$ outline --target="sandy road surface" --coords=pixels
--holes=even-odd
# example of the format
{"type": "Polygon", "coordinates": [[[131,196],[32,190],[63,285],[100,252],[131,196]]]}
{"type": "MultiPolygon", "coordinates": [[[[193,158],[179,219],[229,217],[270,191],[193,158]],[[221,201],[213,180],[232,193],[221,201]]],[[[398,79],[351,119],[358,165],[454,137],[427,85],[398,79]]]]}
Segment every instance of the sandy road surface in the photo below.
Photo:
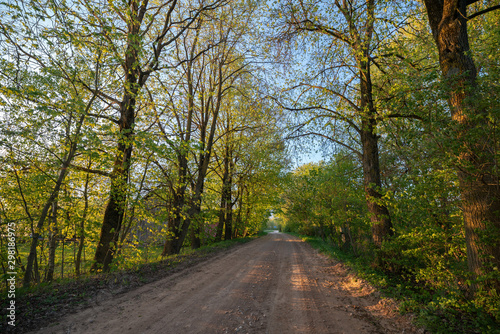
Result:
{"type": "Polygon", "coordinates": [[[124,294],[98,301],[90,308],[64,318],[58,324],[42,329],[37,333],[164,333],[168,334],[197,333],[409,333],[415,332],[408,319],[397,314],[392,303],[379,298],[377,292],[348,273],[341,264],[316,253],[309,245],[289,235],[278,233],[272,233],[267,236],[248,243],[230,253],[219,256],[173,275],[124,294]]]}

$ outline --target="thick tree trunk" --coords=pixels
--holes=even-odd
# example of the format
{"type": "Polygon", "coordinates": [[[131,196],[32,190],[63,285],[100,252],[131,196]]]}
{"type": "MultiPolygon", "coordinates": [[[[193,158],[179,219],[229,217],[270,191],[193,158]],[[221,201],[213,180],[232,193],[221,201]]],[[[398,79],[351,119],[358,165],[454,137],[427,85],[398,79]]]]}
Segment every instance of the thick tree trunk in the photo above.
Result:
{"type": "Polygon", "coordinates": [[[99,270],[108,271],[114,256],[124,214],[126,198],[125,188],[128,183],[124,182],[125,177],[113,179],[110,192],[110,198],[106,207],[101,228],[100,237],[94,258],[94,262],[90,270],[94,272],[99,270]]]}
{"type": "MultiPolygon", "coordinates": [[[[132,141],[133,137],[133,131],[135,120],[135,97],[138,91],[126,91],[122,104],[119,126],[120,130],[120,138],[118,138],[117,152],[111,177],[111,184],[108,203],[107,203],[102,223],[99,241],[97,245],[94,261],[91,268],[91,272],[95,272],[101,270],[108,271],[115,253],[126,207],[126,203],[129,171],[133,147],[132,141]]],[[[128,80],[135,84],[135,79],[129,77],[128,80]]]]}
{"type": "Polygon", "coordinates": [[[226,211],[225,228],[224,240],[228,240],[232,239],[232,231],[233,219],[233,215],[231,199],[228,200],[225,210],[226,211]]]}
{"type": "Polygon", "coordinates": [[[200,236],[201,232],[200,223],[199,221],[196,221],[196,225],[192,223],[191,236],[191,248],[193,249],[197,249],[201,247],[201,240],[200,236]]]}
{"type": "Polygon", "coordinates": [[[174,250],[174,246],[172,242],[172,235],[170,235],[174,229],[175,224],[174,220],[174,216],[173,216],[169,218],[167,225],[167,231],[168,235],[164,243],[163,251],[162,252],[161,256],[164,257],[174,253],[173,248],[174,250]]]}
{"type": "Polygon", "coordinates": [[[183,240],[180,241],[182,225],[187,213],[185,205],[186,199],[186,185],[188,181],[187,174],[188,163],[187,158],[187,152],[180,152],[177,158],[179,164],[177,185],[174,192],[174,199],[172,205],[173,214],[171,219],[169,221],[167,228],[167,236],[162,254],[162,256],[166,256],[179,253],[182,246],[183,240]]]}
{"type": "Polygon", "coordinates": [[[375,118],[377,114],[373,102],[370,66],[369,62],[361,61],[360,83],[361,99],[360,107],[363,113],[362,125],[360,130],[362,147],[362,162],[364,178],[364,183],[365,195],[372,225],[372,238],[375,245],[379,248],[383,241],[393,234],[392,228],[392,224],[387,207],[382,202],[381,183],[379,159],[378,144],[378,136],[376,133],[377,122],[375,118]]]}
{"type": "Polygon", "coordinates": [[[204,184],[207,168],[203,162],[205,158],[201,159],[201,167],[198,174],[196,183],[194,187],[191,202],[186,212],[182,212],[186,210],[185,199],[185,193],[182,197],[178,197],[174,203],[175,213],[176,214],[168,228],[169,235],[165,243],[162,255],[163,256],[174,254],[179,254],[185,239],[188,234],[192,219],[197,219],[201,211],[201,206],[204,184]]]}
{"type": "MultiPolygon", "coordinates": [[[[125,74],[123,84],[123,97],[120,104],[119,135],[115,160],[111,178],[111,184],[108,203],[105,210],[100,236],[91,270],[95,272],[99,270],[108,271],[117,248],[118,239],[126,208],[127,189],[129,172],[133,147],[136,105],[137,97],[153,70],[141,71],[140,64],[141,38],[141,26],[147,7],[147,1],[140,6],[139,0],[129,1],[129,12],[127,12],[127,43],[123,65],[125,74]]],[[[164,47],[160,45],[156,51],[152,61],[154,63],[164,47]]],[[[174,2],[172,6],[176,7],[174,2]]]]}
{"type": "Polygon", "coordinates": [[[185,213],[181,212],[184,210],[184,199],[185,195],[182,190],[181,193],[177,192],[174,194],[173,209],[173,214],[168,223],[167,230],[168,235],[164,244],[164,248],[161,256],[166,256],[174,254],[177,254],[176,250],[181,248],[182,245],[179,245],[180,230],[185,213]]]}
{"type": "Polygon", "coordinates": [[[204,189],[204,175],[201,185],[201,189],[197,192],[195,186],[195,197],[192,202],[189,216],[190,222],[192,226],[193,234],[191,238],[191,245],[192,249],[197,249],[201,247],[201,237],[200,239],[201,228],[203,225],[203,221],[201,217],[202,196],[204,189]]]}
{"type": "Polygon", "coordinates": [[[190,225],[192,229],[191,244],[191,249],[197,249],[201,247],[201,237],[200,239],[201,227],[204,221],[200,221],[201,205],[201,195],[199,200],[191,204],[190,219],[190,225]]]}
{"type": "MultiPolygon", "coordinates": [[[[203,190],[204,180],[206,173],[206,169],[200,169],[197,181],[194,189],[193,190],[194,194],[192,196],[191,202],[186,212],[185,197],[185,188],[181,196],[176,196],[176,200],[174,202],[174,216],[168,227],[168,233],[169,235],[164,245],[162,256],[167,256],[173,254],[179,254],[185,239],[188,234],[192,219],[197,219],[201,211],[201,203],[203,190]]],[[[202,242],[194,240],[196,242],[202,242]]]]}
{"type": "Polygon", "coordinates": [[[149,73],[140,72],[139,64],[140,38],[139,33],[145,7],[139,8],[138,1],[131,1],[130,8],[127,36],[127,46],[124,58],[124,65],[125,73],[123,89],[123,96],[120,106],[119,135],[115,160],[111,178],[111,184],[108,201],[105,211],[98,244],[90,272],[95,272],[100,270],[108,271],[116,251],[120,232],[126,208],[126,203],[129,172],[133,147],[136,99],[142,87],[147,80],[149,73]]]}
{"type": "Polygon", "coordinates": [[[245,228],[244,229],[242,218],[243,197],[243,192],[244,188],[240,183],[238,186],[238,194],[237,199],[235,204],[238,203],[238,210],[237,212],[234,226],[235,226],[234,230],[233,235],[234,238],[238,238],[238,237],[245,228]]]}
{"type": "Polygon", "coordinates": [[[201,211],[201,194],[202,193],[198,192],[193,195],[193,204],[190,205],[188,210],[182,219],[175,222],[176,226],[173,235],[173,237],[169,238],[165,244],[163,256],[174,254],[179,254],[182,248],[185,239],[188,234],[192,219],[196,219],[199,215],[201,211]]]}
{"type": "Polygon", "coordinates": [[[391,221],[387,207],[382,202],[380,171],[378,149],[378,138],[370,121],[364,123],[361,135],[363,150],[362,162],[364,178],[364,183],[365,195],[372,225],[372,236],[374,244],[380,248],[382,241],[393,234],[391,221]]]}
{"type": "Polygon", "coordinates": [[[162,256],[166,256],[174,254],[179,254],[182,248],[182,247],[184,240],[182,231],[182,227],[184,223],[183,219],[182,221],[176,220],[175,226],[175,230],[173,231],[173,235],[169,236],[166,241],[164,245],[164,249],[162,255],[162,256]]]}
{"type": "MultiPolygon", "coordinates": [[[[477,86],[476,81],[477,71],[473,60],[470,55],[467,29],[466,8],[470,1],[464,0],[425,0],[429,21],[439,53],[440,66],[443,76],[443,80],[448,90],[448,99],[451,110],[452,120],[459,124],[455,139],[459,145],[459,152],[455,152],[457,160],[463,213],[464,217],[468,264],[469,269],[476,277],[489,271],[494,267],[500,267],[500,188],[498,175],[495,169],[496,164],[495,157],[496,147],[491,138],[490,124],[487,118],[487,111],[474,104],[474,96],[477,86]]],[[[497,280],[491,284],[500,292],[500,282],[497,280]]],[[[477,289],[473,283],[472,290],[477,289]]]]}

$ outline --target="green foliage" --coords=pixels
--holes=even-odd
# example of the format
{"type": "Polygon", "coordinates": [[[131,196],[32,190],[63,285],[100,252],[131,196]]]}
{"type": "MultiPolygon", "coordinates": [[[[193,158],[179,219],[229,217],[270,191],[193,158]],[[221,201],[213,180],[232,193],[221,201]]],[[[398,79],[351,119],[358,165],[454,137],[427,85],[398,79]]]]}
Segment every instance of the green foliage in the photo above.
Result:
{"type": "MultiPolygon", "coordinates": [[[[386,296],[394,298],[399,302],[400,312],[405,313],[411,312],[417,316],[417,323],[432,333],[499,333],[498,302],[489,295],[488,304],[480,304],[480,296],[473,301],[466,299],[464,295],[449,286],[438,289],[431,286],[410,280],[404,275],[398,275],[392,270],[378,266],[367,256],[356,256],[351,252],[343,250],[330,242],[322,240],[320,237],[300,236],[306,241],[323,253],[333,257],[345,263],[361,277],[380,289],[386,296]]],[[[411,263],[413,258],[418,260],[418,256],[399,256],[400,267],[414,267],[411,263]]],[[[388,244],[384,245],[386,252],[390,251],[388,244]]],[[[438,267],[437,271],[443,271],[438,267]]],[[[395,252],[397,246],[393,248],[395,252]]],[[[397,254],[393,251],[392,255],[397,254]]]]}
{"type": "Polygon", "coordinates": [[[369,234],[368,229],[368,222],[366,218],[366,208],[362,186],[362,180],[359,167],[349,154],[340,153],[329,163],[310,164],[301,166],[289,175],[282,199],[283,203],[281,216],[283,220],[284,230],[312,236],[321,236],[324,240],[328,239],[340,246],[356,249],[366,247],[365,240],[369,234]]]}

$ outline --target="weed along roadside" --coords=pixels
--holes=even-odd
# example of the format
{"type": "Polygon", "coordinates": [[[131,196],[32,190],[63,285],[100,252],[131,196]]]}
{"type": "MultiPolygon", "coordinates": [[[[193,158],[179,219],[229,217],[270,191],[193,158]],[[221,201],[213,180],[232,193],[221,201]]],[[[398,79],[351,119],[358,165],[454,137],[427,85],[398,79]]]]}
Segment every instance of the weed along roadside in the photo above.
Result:
{"type": "Polygon", "coordinates": [[[301,238],[321,253],[345,263],[356,276],[368,282],[378,289],[382,294],[397,301],[399,311],[403,314],[413,314],[415,323],[431,333],[476,333],[480,334],[487,333],[491,334],[500,333],[500,321],[483,309],[479,308],[471,302],[465,306],[451,294],[447,296],[437,291],[432,291],[424,285],[419,285],[407,280],[403,277],[391,274],[374,265],[374,257],[362,257],[348,250],[341,249],[330,241],[326,241],[319,237],[309,236],[289,233],[301,238]]]}

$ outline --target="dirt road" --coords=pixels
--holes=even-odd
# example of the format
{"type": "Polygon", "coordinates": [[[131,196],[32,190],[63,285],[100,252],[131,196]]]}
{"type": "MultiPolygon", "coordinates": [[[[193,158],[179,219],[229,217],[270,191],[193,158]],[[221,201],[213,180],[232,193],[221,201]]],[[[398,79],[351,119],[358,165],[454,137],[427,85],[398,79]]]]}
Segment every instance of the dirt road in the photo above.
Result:
{"type": "Polygon", "coordinates": [[[121,295],[95,302],[92,307],[62,319],[58,324],[42,329],[37,333],[164,333],[168,334],[195,333],[400,333],[415,333],[408,318],[396,314],[393,303],[379,297],[376,291],[347,272],[342,265],[319,254],[304,242],[286,234],[272,233],[267,236],[251,242],[229,253],[217,257],[158,281],[121,295]]]}

